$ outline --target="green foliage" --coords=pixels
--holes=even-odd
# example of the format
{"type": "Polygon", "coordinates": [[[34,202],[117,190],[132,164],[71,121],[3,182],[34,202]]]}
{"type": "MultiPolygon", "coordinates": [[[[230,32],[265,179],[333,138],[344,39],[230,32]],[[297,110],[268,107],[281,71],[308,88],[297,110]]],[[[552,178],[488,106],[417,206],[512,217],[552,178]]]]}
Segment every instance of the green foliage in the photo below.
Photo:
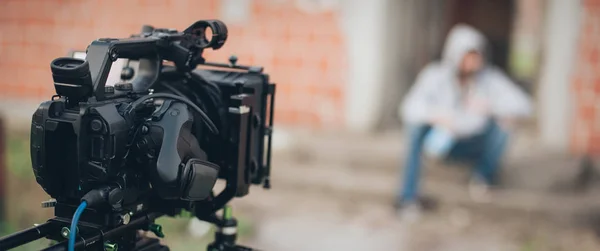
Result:
{"type": "Polygon", "coordinates": [[[7,166],[10,173],[11,177],[16,177],[20,179],[31,179],[33,178],[31,166],[29,144],[29,136],[24,133],[9,134],[8,137],[6,150],[7,166]]]}
{"type": "MultiPolygon", "coordinates": [[[[43,249],[49,245],[51,243],[47,240],[38,240],[26,245],[10,250],[19,251],[30,251],[39,250],[43,249]]],[[[12,224],[8,222],[0,222],[0,236],[5,236],[9,234],[13,233],[19,230],[20,229],[16,227],[12,224]]]]}
{"type": "Polygon", "coordinates": [[[0,236],[4,236],[15,231],[16,229],[11,223],[7,222],[0,222],[0,236]]]}
{"type": "MultiPolygon", "coordinates": [[[[180,217],[162,217],[155,222],[163,226],[163,232],[165,233],[165,237],[162,241],[166,244],[173,250],[191,251],[194,250],[205,250],[206,246],[213,242],[214,238],[214,226],[203,236],[198,238],[189,235],[188,230],[189,225],[192,218],[180,217]]],[[[253,228],[252,223],[239,216],[237,217],[238,223],[238,241],[243,242],[244,238],[249,237],[252,233],[253,228]]]]}
{"type": "Polygon", "coordinates": [[[535,77],[536,71],[539,64],[537,59],[536,54],[530,51],[515,51],[510,55],[509,64],[510,72],[517,78],[527,79],[531,79],[535,77]]]}
{"type": "Polygon", "coordinates": [[[532,243],[528,243],[524,245],[521,249],[521,251],[535,251],[534,245],[532,243]]]}
{"type": "Polygon", "coordinates": [[[243,238],[244,237],[251,236],[253,233],[254,227],[253,223],[249,220],[245,218],[240,217],[239,219],[238,217],[238,236],[243,238]]]}

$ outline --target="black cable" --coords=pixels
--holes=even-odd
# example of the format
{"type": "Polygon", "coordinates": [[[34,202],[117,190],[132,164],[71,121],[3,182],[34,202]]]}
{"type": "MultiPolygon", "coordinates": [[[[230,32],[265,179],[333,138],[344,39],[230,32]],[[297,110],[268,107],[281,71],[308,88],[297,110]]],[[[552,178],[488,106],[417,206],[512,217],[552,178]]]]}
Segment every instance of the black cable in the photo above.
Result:
{"type": "MultiPolygon", "coordinates": [[[[160,85],[173,93],[178,95],[189,99],[200,107],[203,111],[207,111],[207,114],[215,124],[220,127],[220,121],[218,117],[215,121],[215,117],[211,116],[211,110],[207,108],[205,102],[202,102],[202,99],[198,97],[198,92],[192,89],[191,90],[187,90],[191,87],[184,84],[176,87],[172,85],[178,85],[175,83],[168,83],[164,82],[160,85]],[[184,92],[190,95],[183,95],[184,92]],[[183,90],[181,91],[177,88],[182,88],[183,90]]],[[[199,120],[194,120],[194,135],[202,135],[204,125],[203,121],[199,120]]]]}
{"type": "Polygon", "coordinates": [[[212,133],[219,134],[219,131],[211,119],[195,104],[188,99],[184,97],[178,96],[173,94],[163,93],[153,94],[144,96],[138,99],[131,104],[131,107],[134,109],[145,101],[149,99],[156,98],[161,98],[170,99],[182,102],[193,108],[201,117],[203,121],[212,133]]]}
{"type": "Polygon", "coordinates": [[[227,128],[227,110],[223,102],[222,97],[222,93],[220,88],[218,84],[206,77],[202,76],[202,70],[196,70],[188,75],[189,82],[188,86],[194,90],[194,93],[200,96],[200,100],[202,100],[204,105],[207,106],[209,113],[214,122],[215,120],[220,127],[221,128],[227,128]]]}
{"type": "Polygon", "coordinates": [[[185,97],[185,95],[181,92],[172,86],[168,84],[164,84],[161,86],[163,86],[167,89],[176,94],[180,96],[185,97]]]}
{"type": "Polygon", "coordinates": [[[123,157],[123,158],[121,159],[126,160],[130,152],[131,148],[131,147],[135,141],[137,137],[139,132],[140,132],[142,127],[145,126],[143,123],[137,127],[130,141],[126,146],[126,152],[123,157]]]}

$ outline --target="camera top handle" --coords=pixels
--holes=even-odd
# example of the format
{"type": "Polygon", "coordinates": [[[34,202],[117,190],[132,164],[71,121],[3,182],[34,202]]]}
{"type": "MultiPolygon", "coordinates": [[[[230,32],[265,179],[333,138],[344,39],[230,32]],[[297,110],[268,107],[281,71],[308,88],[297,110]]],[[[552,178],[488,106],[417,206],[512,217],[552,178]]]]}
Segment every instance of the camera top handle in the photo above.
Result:
{"type": "Polygon", "coordinates": [[[202,55],[203,49],[207,48],[218,49],[223,46],[227,38],[227,29],[224,23],[218,20],[202,20],[195,23],[182,32],[164,29],[155,29],[130,38],[120,39],[104,38],[92,42],[87,49],[86,57],[89,67],[93,89],[92,95],[99,101],[109,98],[105,92],[105,84],[113,62],[120,58],[135,59],[146,59],[158,65],[151,68],[155,71],[150,74],[150,80],[140,86],[134,86],[134,91],[138,92],[145,91],[156,79],[160,71],[160,66],[164,60],[172,61],[179,71],[189,71],[195,69],[196,65],[204,63],[202,55]],[[213,31],[210,40],[206,37],[206,32],[209,27],[213,31]]]}

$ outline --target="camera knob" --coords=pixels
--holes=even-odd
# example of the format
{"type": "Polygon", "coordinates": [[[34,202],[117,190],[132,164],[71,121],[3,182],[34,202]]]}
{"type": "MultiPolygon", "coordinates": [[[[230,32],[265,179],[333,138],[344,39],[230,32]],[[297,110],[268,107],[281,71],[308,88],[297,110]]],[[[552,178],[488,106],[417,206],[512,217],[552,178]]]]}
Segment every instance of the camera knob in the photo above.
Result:
{"type": "Polygon", "coordinates": [[[133,85],[130,83],[119,83],[114,86],[115,90],[122,91],[126,92],[134,90],[133,89],[133,85]]]}
{"type": "Polygon", "coordinates": [[[115,209],[121,208],[121,204],[122,204],[124,199],[124,195],[122,190],[118,188],[117,188],[115,189],[114,189],[109,192],[108,199],[109,204],[115,209]]]}
{"type": "Polygon", "coordinates": [[[231,55],[229,58],[230,65],[232,66],[236,66],[238,59],[239,58],[235,55],[231,55]]]}
{"type": "Polygon", "coordinates": [[[123,225],[127,225],[130,221],[131,219],[131,215],[128,213],[121,215],[120,217],[123,224],[123,225]]]}
{"type": "Polygon", "coordinates": [[[93,119],[90,123],[90,127],[92,131],[97,132],[101,131],[103,127],[103,124],[101,120],[97,119],[93,119]]]}
{"type": "Polygon", "coordinates": [[[235,84],[234,85],[238,93],[239,94],[243,94],[244,92],[245,83],[242,81],[237,81],[233,83],[235,84]]]}
{"type": "Polygon", "coordinates": [[[148,25],[144,25],[143,24],[141,33],[151,33],[156,29],[152,26],[148,25]]]}
{"type": "Polygon", "coordinates": [[[114,89],[115,90],[113,86],[105,86],[105,93],[110,94],[114,93],[114,89]]]}
{"type": "Polygon", "coordinates": [[[43,201],[41,204],[42,208],[50,208],[55,207],[57,203],[56,199],[49,199],[51,200],[43,201]]]}
{"type": "Polygon", "coordinates": [[[134,69],[131,67],[124,67],[121,72],[120,76],[122,80],[131,80],[133,77],[135,73],[134,69]]]}

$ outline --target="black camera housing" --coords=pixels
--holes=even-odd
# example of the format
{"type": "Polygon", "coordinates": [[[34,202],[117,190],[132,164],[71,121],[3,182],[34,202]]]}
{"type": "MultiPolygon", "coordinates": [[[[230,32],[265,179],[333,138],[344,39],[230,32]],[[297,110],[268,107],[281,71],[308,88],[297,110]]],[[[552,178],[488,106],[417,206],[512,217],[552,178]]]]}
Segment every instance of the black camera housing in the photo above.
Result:
{"type": "Polygon", "coordinates": [[[32,117],[31,132],[31,158],[36,180],[49,195],[57,200],[56,217],[70,217],[82,197],[91,190],[107,187],[112,191],[107,199],[108,204],[92,209],[105,216],[88,219],[95,224],[118,224],[117,216],[126,211],[132,214],[151,211],[172,214],[183,209],[193,212],[200,218],[222,208],[231,198],[246,196],[251,184],[263,184],[266,189],[270,186],[270,147],[273,117],[275,87],[260,67],[239,66],[233,57],[228,64],[209,63],[201,56],[205,48],[219,49],[225,42],[228,33],[225,25],[217,19],[197,22],[183,32],[145,27],[143,33],[124,39],[99,39],[91,43],[86,52],[86,59],[58,58],[51,65],[57,94],[49,101],[42,103],[32,117]],[[139,62],[140,68],[135,79],[109,87],[105,85],[112,63],[120,58],[139,62]],[[217,178],[226,180],[226,188],[218,194],[212,190],[217,178]],[[174,95],[186,100],[198,107],[200,112],[185,102],[168,98],[164,95],[174,95]],[[206,119],[199,113],[204,113],[215,124],[218,134],[206,124],[206,119]],[[214,31],[211,40],[203,36],[207,27],[214,31]],[[163,61],[171,61],[174,65],[165,65],[163,61]],[[207,66],[203,69],[196,69],[197,65],[207,66]]]}
{"type": "Polygon", "coordinates": [[[232,56],[228,64],[206,62],[202,55],[203,49],[221,49],[227,38],[227,27],[219,20],[200,20],[181,32],[144,26],[141,33],[124,39],[103,38],[94,41],[87,47],[85,60],[70,58],[56,58],[51,65],[56,93],[51,100],[42,103],[32,116],[31,131],[31,159],[36,180],[53,199],[42,203],[42,207],[54,207],[54,217],[46,222],[7,236],[0,238],[0,250],[8,250],[44,237],[58,242],[45,250],[122,250],[170,250],[157,240],[140,233],[151,231],[158,237],[164,237],[161,226],[154,223],[158,217],[179,215],[185,209],[197,218],[215,225],[215,241],[208,246],[207,250],[253,250],[236,244],[237,222],[226,204],[233,198],[247,195],[252,184],[262,184],[264,188],[270,188],[270,167],[275,87],[261,68],[237,65],[237,58],[232,56]],[[113,86],[105,86],[113,63],[119,59],[127,61],[120,73],[121,81],[113,86]],[[213,189],[218,178],[225,180],[225,187],[221,192],[213,189]],[[212,37],[206,38],[207,29],[212,29],[212,37]],[[129,66],[130,61],[140,67],[136,70],[129,66]],[[223,208],[221,217],[215,212],[223,208]]]}
{"type": "Polygon", "coordinates": [[[118,112],[118,107],[130,100],[124,99],[118,99],[111,102],[100,102],[82,103],[75,107],[68,108],[66,100],[62,99],[43,102],[33,115],[31,127],[31,158],[36,180],[49,195],[54,198],[81,198],[82,193],[106,182],[119,171],[124,162],[123,158],[126,152],[128,132],[131,126],[118,112]]]}

